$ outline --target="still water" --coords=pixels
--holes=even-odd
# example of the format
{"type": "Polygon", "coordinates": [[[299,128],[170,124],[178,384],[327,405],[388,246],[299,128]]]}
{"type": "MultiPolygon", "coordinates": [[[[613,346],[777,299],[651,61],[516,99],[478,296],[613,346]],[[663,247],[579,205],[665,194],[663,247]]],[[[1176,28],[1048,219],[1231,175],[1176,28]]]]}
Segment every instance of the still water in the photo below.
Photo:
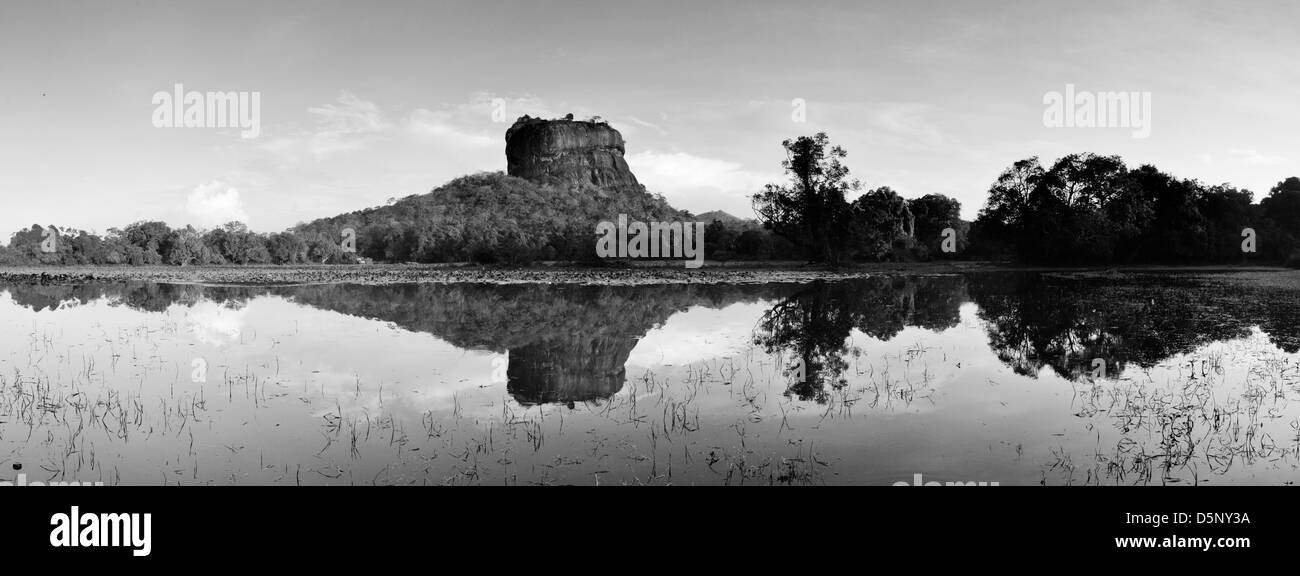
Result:
{"type": "Polygon", "coordinates": [[[1079,278],[1051,274],[983,273],[939,276],[890,276],[800,284],[605,286],[442,284],[240,287],[134,283],[70,286],[0,285],[0,480],[14,480],[18,464],[28,479],[143,484],[888,484],[915,480],[1015,484],[1285,484],[1300,478],[1300,290],[1210,275],[1079,278]]]}

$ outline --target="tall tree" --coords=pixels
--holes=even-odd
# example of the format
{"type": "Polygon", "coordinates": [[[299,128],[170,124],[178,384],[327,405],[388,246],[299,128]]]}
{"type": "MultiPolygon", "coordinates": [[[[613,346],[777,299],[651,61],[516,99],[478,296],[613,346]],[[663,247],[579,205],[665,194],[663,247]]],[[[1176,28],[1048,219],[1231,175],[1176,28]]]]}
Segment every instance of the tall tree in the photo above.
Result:
{"type": "Polygon", "coordinates": [[[889,187],[883,186],[867,192],[852,203],[854,221],[852,226],[853,246],[857,256],[872,260],[879,260],[889,255],[898,244],[903,248],[909,247],[901,244],[913,238],[915,221],[906,200],[889,187]]]}
{"type": "Polygon", "coordinates": [[[848,256],[848,239],[853,215],[846,198],[848,192],[861,189],[860,181],[849,179],[849,170],[841,161],[848,155],[843,148],[831,145],[825,132],[811,137],[804,136],[782,142],[787,157],[781,164],[791,180],[786,184],[770,184],[751,198],[754,208],[764,226],[805,249],[814,261],[838,264],[848,256]]]}
{"type": "Polygon", "coordinates": [[[909,201],[908,207],[915,220],[914,235],[918,243],[926,247],[926,252],[931,256],[942,255],[943,230],[950,228],[956,233],[958,245],[963,247],[966,243],[964,222],[960,219],[961,202],[941,194],[929,194],[909,201]]]}

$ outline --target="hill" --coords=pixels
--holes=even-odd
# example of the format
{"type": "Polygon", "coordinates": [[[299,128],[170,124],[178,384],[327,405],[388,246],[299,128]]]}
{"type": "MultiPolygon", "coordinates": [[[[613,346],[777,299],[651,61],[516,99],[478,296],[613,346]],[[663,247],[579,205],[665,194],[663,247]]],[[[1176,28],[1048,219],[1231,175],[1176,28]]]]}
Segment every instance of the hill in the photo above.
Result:
{"type": "Polygon", "coordinates": [[[446,262],[461,261],[518,263],[536,260],[588,260],[594,258],[596,223],[616,220],[620,213],[640,221],[666,221],[684,219],[684,215],[639,186],[603,188],[587,183],[544,184],[498,172],[475,174],[458,178],[426,194],[410,196],[390,205],[362,210],[300,225],[294,231],[301,234],[340,237],[346,228],[355,229],[357,255],[384,261],[446,262]]]}

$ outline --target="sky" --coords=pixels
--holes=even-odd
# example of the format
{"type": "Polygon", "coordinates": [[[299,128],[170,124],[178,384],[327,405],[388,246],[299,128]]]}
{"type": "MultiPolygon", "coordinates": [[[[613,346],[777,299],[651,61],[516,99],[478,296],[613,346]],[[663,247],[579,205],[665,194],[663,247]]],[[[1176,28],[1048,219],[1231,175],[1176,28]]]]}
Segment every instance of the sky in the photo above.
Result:
{"type": "Polygon", "coordinates": [[[998,173],[1017,160],[1035,155],[1047,162],[1074,151],[1121,155],[1131,167],[1149,163],[1180,177],[1251,189],[1259,200],[1277,182],[1300,171],[1300,3],[1292,1],[980,2],[591,1],[277,2],[15,1],[0,2],[0,238],[37,223],[100,232],[146,218],[208,229],[234,219],[266,232],[432,190],[461,174],[505,170],[504,131],[520,115],[603,117],[625,135],[628,163],[641,182],[680,209],[754,217],[748,197],[768,182],[782,182],[783,139],[823,132],[848,151],[847,165],[866,187],[888,186],[909,198],[937,192],[960,200],[966,219],[974,219],[998,173]],[[172,92],[179,83],[185,91],[257,93],[260,105],[257,137],[244,138],[239,127],[157,127],[156,92],[172,92]],[[1054,127],[1045,119],[1050,93],[1064,94],[1070,85],[1076,93],[1124,93],[1150,102],[1149,137],[1137,137],[1130,127],[1054,127]]]}

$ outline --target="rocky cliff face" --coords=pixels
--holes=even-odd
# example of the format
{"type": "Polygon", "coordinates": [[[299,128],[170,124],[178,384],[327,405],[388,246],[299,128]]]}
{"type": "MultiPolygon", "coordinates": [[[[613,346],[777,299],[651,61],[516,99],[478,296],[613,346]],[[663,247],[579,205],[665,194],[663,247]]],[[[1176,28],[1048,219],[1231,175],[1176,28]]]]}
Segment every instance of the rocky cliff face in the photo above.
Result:
{"type": "Polygon", "coordinates": [[[620,133],[605,123],[567,119],[547,120],[522,116],[506,133],[506,150],[508,174],[536,182],[564,184],[587,183],[606,188],[640,187],[624,158],[624,142],[620,133]]]}

